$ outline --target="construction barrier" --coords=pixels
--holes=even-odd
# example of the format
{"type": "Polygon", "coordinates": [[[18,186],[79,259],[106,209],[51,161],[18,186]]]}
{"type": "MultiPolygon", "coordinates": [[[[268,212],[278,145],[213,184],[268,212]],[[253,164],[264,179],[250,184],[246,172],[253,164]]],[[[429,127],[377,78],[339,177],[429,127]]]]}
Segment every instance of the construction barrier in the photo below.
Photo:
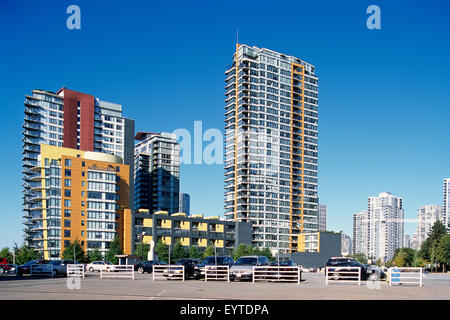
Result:
{"type": "Polygon", "coordinates": [[[388,272],[389,274],[388,280],[390,286],[394,285],[407,284],[418,284],[421,288],[423,285],[423,268],[419,267],[391,267],[388,272]]]}
{"type": "Polygon", "coordinates": [[[185,270],[184,265],[154,265],[153,268],[153,280],[163,279],[170,280],[168,279],[180,280],[184,281],[185,279],[185,270]]]}
{"type": "Polygon", "coordinates": [[[40,264],[30,265],[30,276],[49,276],[53,278],[55,275],[56,277],[56,270],[53,265],[40,264]]]}
{"type": "Polygon", "coordinates": [[[205,281],[212,280],[224,280],[228,282],[230,282],[230,278],[229,267],[228,265],[206,265],[205,268],[205,281]]]}
{"type": "Polygon", "coordinates": [[[100,278],[129,278],[134,280],[135,279],[134,274],[134,266],[132,265],[109,265],[109,270],[100,270],[100,278]]]}
{"type": "Polygon", "coordinates": [[[326,267],[325,270],[326,284],[327,286],[330,281],[341,281],[347,283],[357,282],[359,286],[361,283],[361,267],[326,267]]]}
{"type": "Polygon", "coordinates": [[[300,267],[296,266],[254,266],[253,269],[252,282],[261,281],[269,281],[292,282],[297,282],[299,285],[301,282],[301,274],[302,272],[300,267]]]}
{"type": "Polygon", "coordinates": [[[82,264],[68,264],[67,267],[67,272],[66,270],[67,277],[78,277],[85,278],[85,266],[82,264]]]}

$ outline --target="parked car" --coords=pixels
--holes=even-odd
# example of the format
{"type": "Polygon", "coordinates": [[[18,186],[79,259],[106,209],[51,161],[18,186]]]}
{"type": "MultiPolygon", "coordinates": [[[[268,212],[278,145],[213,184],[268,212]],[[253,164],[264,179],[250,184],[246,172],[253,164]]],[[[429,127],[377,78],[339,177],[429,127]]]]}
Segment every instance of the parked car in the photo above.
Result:
{"type": "MultiPolygon", "coordinates": [[[[183,265],[184,267],[184,275],[185,279],[188,279],[194,277],[194,268],[200,263],[200,259],[187,258],[183,258],[178,260],[175,264],[176,265],[183,265]]],[[[180,269],[172,269],[166,268],[163,273],[164,277],[169,278],[173,277],[175,274],[179,274],[183,271],[180,269]]]]}
{"type": "Polygon", "coordinates": [[[67,276],[67,265],[70,264],[79,264],[79,263],[73,260],[53,260],[49,262],[45,265],[42,265],[42,267],[47,266],[52,267],[55,271],[54,276],[63,275],[63,276],[67,276]]]}
{"type": "Polygon", "coordinates": [[[269,270],[272,277],[277,276],[281,279],[288,279],[295,275],[292,270],[296,270],[291,267],[299,267],[301,271],[302,267],[303,266],[299,266],[292,260],[277,260],[270,263],[271,268],[272,267],[279,267],[275,269],[273,268],[267,269],[269,270]],[[285,268],[288,267],[290,268],[285,268]]]}
{"type": "Polygon", "coordinates": [[[153,260],[148,260],[150,261],[146,261],[140,262],[134,265],[134,270],[139,272],[140,274],[147,273],[152,273],[153,271],[153,266],[156,265],[166,265],[168,264],[163,261],[153,260]]]}
{"type": "Polygon", "coordinates": [[[86,270],[90,271],[91,272],[97,271],[100,272],[101,270],[106,271],[114,271],[114,266],[111,262],[107,261],[95,261],[86,265],[86,270]]]}
{"type": "Polygon", "coordinates": [[[46,264],[49,262],[46,260],[31,260],[22,265],[18,266],[16,270],[17,270],[16,272],[18,276],[21,276],[25,274],[30,274],[30,267],[33,265],[37,265],[46,264]]]}
{"type": "Polygon", "coordinates": [[[0,258],[0,274],[2,273],[15,272],[15,265],[9,264],[7,258],[0,258]]]}
{"type": "Polygon", "coordinates": [[[350,274],[339,273],[339,270],[343,272],[352,270],[352,268],[359,267],[361,268],[361,280],[372,280],[372,281],[384,279],[386,278],[386,274],[380,269],[376,269],[360,263],[355,259],[352,258],[334,257],[328,260],[326,267],[333,267],[327,270],[330,277],[331,275],[334,280],[345,279],[349,280],[353,280],[357,278],[350,278],[350,274]]]}
{"type": "Polygon", "coordinates": [[[265,266],[269,265],[269,259],[264,256],[243,256],[236,260],[234,264],[230,269],[230,280],[233,281],[237,279],[241,280],[244,279],[252,279],[253,273],[253,266],[265,266]]]}
{"type": "Polygon", "coordinates": [[[209,256],[205,258],[204,258],[198,265],[194,267],[194,278],[196,279],[200,279],[200,278],[205,276],[205,267],[208,266],[213,266],[217,265],[222,266],[226,265],[230,267],[234,264],[234,260],[231,257],[227,256],[209,256]]]}

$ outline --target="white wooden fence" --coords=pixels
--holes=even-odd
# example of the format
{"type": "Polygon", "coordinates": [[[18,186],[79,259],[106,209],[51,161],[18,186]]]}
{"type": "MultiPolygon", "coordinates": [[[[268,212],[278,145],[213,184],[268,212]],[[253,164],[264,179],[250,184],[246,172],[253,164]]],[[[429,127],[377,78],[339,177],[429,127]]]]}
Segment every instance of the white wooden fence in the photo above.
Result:
{"type": "Polygon", "coordinates": [[[421,288],[423,285],[423,268],[419,267],[390,267],[389,270],[389,284],[390,286],[398,284],[418,284],[421,288]]]}
{"type": "Polygon", "coordinates": [[[168,279],[180,280],[184,281],[185,279],[185,269],[184,265],[154,265],[152,275],[153,273],[153,280],[163,279],[170,280],[168,279]]]}
{"type": "Polygon", "coordinates": [[[100,272],[100,278],[124,278],[135,279],[134,272],[134,266],[132,265],[109,265],[109,270],[105,270],[101,269],[100,272]]]}
{"type": "Polygon", "coordinates": [[[205,268],[205,280],[206,282],[212,280],[224,280],[228,282],[230,282],[230,278],[229,267],[228,265],[206,265],[205,268]]]}
{"type": "Polygon", "coordinates": [[[292,282],[297,282],[297,284],[301,284],[301,274],[302,272],[300,267],[296,266],[254,266],[253,269],[252,282],[261,281],[269,281],[292,282]]]}
{"type": "Polygon", "coordinates": [[[341,267],[335,266],[337,267],[326,267],[325,270],[326,285],[328,285],[330,281],[335,281],[333,282],[339,281],[345,283],[352,283],[356,282],[359,286],[361,283],[361,267],[341,267]]]}
{"type": "Polygon", "coordinates": [[[66,271],[67,277],[78,277],[85,278],[85,266],[82,264],[69,264],[67,265],[67,269],[66,271]]]}

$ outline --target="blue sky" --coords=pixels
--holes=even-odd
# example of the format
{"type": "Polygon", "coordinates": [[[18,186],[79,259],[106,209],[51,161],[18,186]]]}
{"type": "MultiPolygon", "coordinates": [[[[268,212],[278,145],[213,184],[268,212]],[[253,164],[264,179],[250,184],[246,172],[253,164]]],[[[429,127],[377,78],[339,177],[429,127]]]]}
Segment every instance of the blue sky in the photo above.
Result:
{"type": "MultiPolygon", "coordinates": [[[[224,96],[224,69],[231,62],[239,27],[239,42],[268,48],[298,57],[315,65],[319,78],[319,201],[328,205],[328,229],[352,233],[352,214],[367,207],[367,197],[383,191],[389,191],[404,198],[405,216],[414,219],[419,206],[433,203],[442,204],[442,180],[450,175],[450,75],[450,6],[448,1],[417,2],[407,1],[185,1],[23,1],[3,0],[0,4],[0,81],[3,115],[0,119],[3,155],[0,159],[2,174],[0,193],[2,208],[0,230],[0,247],[21,243],[21,131],[24,95],[38,88],[55,91],[63,86],[94,95],[104,100],[123,104],[124,116],[136,119],[136,131],[172,131],[178,128],[193,130],[194,120],[203,120],[203,128],[223,128],[224,96]],[[365,9],[373,3],[381,7],[381,30],[367,30],[365,9]],[[81,9],[81,30],[67,30],[66,25],[66,7],[76,3],[81,9]]],[[[184,165],[181,169],[181,189],[191,194],[191,211],[208,215],[223,214],[223,165],[184,165]]],[[[406,223],[405,231],[411,234],[416,226],[406,223]]]]}

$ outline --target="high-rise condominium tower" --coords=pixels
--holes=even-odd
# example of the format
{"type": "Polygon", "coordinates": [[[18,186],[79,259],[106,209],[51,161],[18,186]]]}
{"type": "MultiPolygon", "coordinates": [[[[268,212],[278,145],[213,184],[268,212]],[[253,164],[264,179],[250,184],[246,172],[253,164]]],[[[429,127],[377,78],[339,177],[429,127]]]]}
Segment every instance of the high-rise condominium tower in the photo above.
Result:
{"type": "Polygon", "coordinates": [[[416,238],[417,244],[415,244],[419,249],[422,244],[427,238],[432,227],[436,221],[440,221],[444,223],[445,217],[443,213],[443,209],[441,206],[433,204],[434,205],[430,205],[422,206],[418,211],[418,217],[416,233],[416,238]]]}
{"type": "Polygon", "coordinates": [[[378,197],[369,197],[368,204],[368,245],[366,255],[369,257],[380,258],[385,261],[392,258],[395,250],[403,246],[404,223],[403,220],[404,217],[403,202],[402,198],[397,197],[388,192],[381,192],[378,197]]]}
{"type": "Polygon", "coordinates": [[[180,193],[179,202],[179,211],[189,216],[190,214],[190,195],[186,193],[180,193]]]}
{"type": "Polygon", "coordinates": [[[450,217],[450,178],[446,178],[445,180],[444,178],[443,189],[443,210],[444,218],[443,220],[445,225],[447,229],[449,229],[450,217]]]}
{"type": "Polygon", "coordinates": [[[320,231],[326,231],[327,225],[326,226],[327,210],[327,206],[323,204],[319,204],[318,214],[319,230],[320,231]]]}
{"type": "Polygon", "coordinates": [[[135,180],[134,203],[134,210],[145,209],[152,213],[159,211],[166,211],[169,213],[175,213],[179,211],[180,147],[175,134],[167,133],[159,133],[137,132],[135,139],[138,141],[135,146],[135,180]]]}
{"type": "Polygon", "coordinates": [[[368,223],[367,225],[368,217],[368,212],[369,211],[365,210],[358,213],[353,214],[353,239],[352,252],[353,254],[362,253],[366,253],[368,250],[368,223]]]}
{"type": "Polygon", "coordinates": [[[253,228],[253,245],[284,251],[298,251],[298,234],[308,232],[318,231],[318,196],[317,191],[318,135],[318,81],[314,66],[300,59],[267,49],[238,44],[233,59],[233,63],[225,73],[225,187],[225,215],[227,219],[252,222],[253,228]]]}
{"type": "MultiPolygon", "coordinates": [[[[127,119],[122,116],[122,106],[117,104],[103,101],[91,95],[70,90],[62,87],[57,93],[41,90],[33,90],[32,95],[26,95],[25,102],[23,132],[23,207],[25,222],[25,242],[30,245],[35,232],[29,228],[32,223],[31,200],[31,178],[33,174],[30,169],[36,166],[41,144],[75,149],[113,154],[123,159],[123,163],[129,166],[131,171],[133,164],[134,134],[134,120],[127,119]]],[[[134,176],[130,174],[130,182],[134,176]]]]}

